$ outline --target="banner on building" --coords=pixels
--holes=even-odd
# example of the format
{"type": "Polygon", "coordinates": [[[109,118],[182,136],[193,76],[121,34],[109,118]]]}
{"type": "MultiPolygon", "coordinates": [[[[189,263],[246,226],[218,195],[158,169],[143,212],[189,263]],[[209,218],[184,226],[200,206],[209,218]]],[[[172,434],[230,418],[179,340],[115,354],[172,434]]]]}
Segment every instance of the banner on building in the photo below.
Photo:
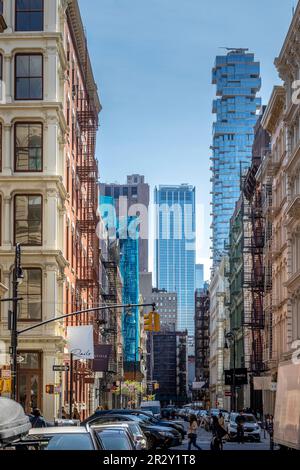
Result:
{"type": "Polygon", "coordinates": [[[93,328],[92,324],[85,326],[73,326],[67,327],[67,343],[69,354],[73,354],[74,359],[94,359],[94,351],[93,328]]]}
{"type": "Polygon", "coordinates": [[[112,349],[112,345],[104,344],[94,345],[94,358],[92,367],[93,371],[98,372],[106,372],[108,371],[109,359],[112,349]]]}
{"type": "Polygon", "coordinates": [[[277,384],[272,381],[272,377],[270,376],[264,376],[262,377],[253,377],[253,386],[254,390],[274,391],[276,391],[276,386],[277,384]]]}
{"type": "Polygon", "coordinates": [[[235,382],[235,386],[245,385],[248,384],[248,372],[246,368],[237,368],[234,370],[235,369],[226,370],[224,371],[225,375],[225,385],[228,385],[233,386],[235,382]]]}
{"type": "Polygon", "coordinates": [[[203,388],[205,386],[206,382],[205,381],[202,381],[198,382],[193,382],[192,385],[192,389],[195,390],[199,390],[203,388]]]}

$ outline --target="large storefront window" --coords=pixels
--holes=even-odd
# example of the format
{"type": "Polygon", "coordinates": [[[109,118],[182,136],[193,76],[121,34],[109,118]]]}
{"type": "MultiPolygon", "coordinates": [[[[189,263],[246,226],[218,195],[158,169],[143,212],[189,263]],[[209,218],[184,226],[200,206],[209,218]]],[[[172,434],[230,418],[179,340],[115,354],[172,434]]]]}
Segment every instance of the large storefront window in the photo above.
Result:
{"type": "Polygon", "coordinates": [[[19,352],[19,356],[21,357],[21,361],[19,365],[18,378],[18,393],[20,402],[26,412],[30,412],[32,408],[41,408],[42,377],[41,358],[41,352],[19,352]]]}

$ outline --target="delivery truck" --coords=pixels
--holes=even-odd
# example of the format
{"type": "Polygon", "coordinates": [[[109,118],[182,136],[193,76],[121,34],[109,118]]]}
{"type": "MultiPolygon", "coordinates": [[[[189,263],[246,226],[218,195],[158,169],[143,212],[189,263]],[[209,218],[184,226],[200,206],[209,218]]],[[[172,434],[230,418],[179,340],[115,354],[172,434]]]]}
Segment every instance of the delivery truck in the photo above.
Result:
{"type": "Polygon", "coordinates": [[[274,443],[279,445],[283,449],[291,449],[300,450],[300,365],[291,361],[280,364],[278,369],[277,388],[274,418],[274,443]]]}

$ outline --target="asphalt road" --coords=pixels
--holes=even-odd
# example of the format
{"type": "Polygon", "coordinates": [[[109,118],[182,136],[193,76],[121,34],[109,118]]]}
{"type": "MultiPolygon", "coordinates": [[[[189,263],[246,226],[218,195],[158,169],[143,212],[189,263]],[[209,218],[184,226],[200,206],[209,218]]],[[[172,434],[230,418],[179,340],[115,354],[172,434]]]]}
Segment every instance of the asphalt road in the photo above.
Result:
{"type": "MultiPolygon", "coordinates": [[[[234,450],[245,451],[270,450],[270,441],[267,433],[265,439],[262,431],[261,439],[261,443],[251,442],[245,442],[244,444],[240,444],[236,442],[226,442],[224,445],[224,451],[230,451],[234,450]]],[[[204,450],[210,450],[210,445],[212,437],[212,434],[205,431],[204,429],[200,428],[198,431],[198,435],[197,444],[204,450]]],[[[174,448],[174,450],[188,450],[188,440],[186,436],[181,446],[174,448]]],[[[185,428],[187,428],[187,423],[185,423],[185,428]]],[[[198,449],[192,448],[193,451],[198,449]]]]}

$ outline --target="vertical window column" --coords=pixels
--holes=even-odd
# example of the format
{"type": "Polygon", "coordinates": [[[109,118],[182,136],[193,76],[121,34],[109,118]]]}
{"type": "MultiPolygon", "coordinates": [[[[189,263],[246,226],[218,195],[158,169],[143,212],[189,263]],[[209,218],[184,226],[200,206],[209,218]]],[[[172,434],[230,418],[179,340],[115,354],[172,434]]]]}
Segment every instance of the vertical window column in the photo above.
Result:
{"type": "Polygon", "coordinates": [[[12,175],[13,173],[13,153],[11,143],[11,135],[12,127],[10,123],[4,123],[2,126],[2,173],[8,175],[12,175]]]}
{"type": "Polygon", "coordinates": [[[6,223],[2,223],[2,237],[3,235],[2,242],[2,246],[12,246],[12,233],[11,226],[12,228],[11,214],[12,198],[9,196],[4,196],[2,201],[3,209],[2,207],[3,220],[6,223]]]}

